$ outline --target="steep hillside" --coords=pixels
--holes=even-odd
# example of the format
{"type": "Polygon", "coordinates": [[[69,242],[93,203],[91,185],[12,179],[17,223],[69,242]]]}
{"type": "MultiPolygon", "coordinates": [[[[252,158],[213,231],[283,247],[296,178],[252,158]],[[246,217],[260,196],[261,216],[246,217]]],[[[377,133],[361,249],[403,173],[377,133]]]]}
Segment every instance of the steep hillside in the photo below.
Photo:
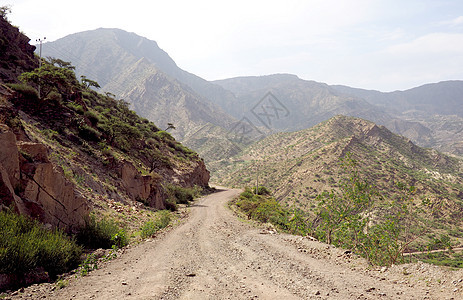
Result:
{"type": "Polygon", "coordinates": [[[17,82],[17,78],[23,71],[29,71],[38,66],[38,60],[34,57],[35,46],[31,46],[29,43],[30,39],[21,33],[18,28],[11,26],[9,22],[1,16],[0,19],[0,80],[4,82],[17,82]]]}
{"type": "MultiPolygon", "coordinates": [[[[41,67],[22,74],[19,78],[23,84],[5,84],[0,80],[0,168],[1,178],[0,182],[1,206],[14,206],[17,212],[33,216],[43,222],[72,231],[76,230],[86,222],[90,211],[102,214],[116,216],[126,226],[135,228],[140,225],[137,216],[146,206],[156,209],[175,208],[175,191],[188,188],[208,186],[209,174],[202,159],[197,154],[176,141],[171,135],[129,109],[129,104],[122,100],[117,100],[110,96],[98,94],[76,79],[72,66],[60,60],[43,61],[41,67]],[[40,94],[36,89],[40,83],[40,94]]],[[[23,37],[10,40],[10,48],[21,49],[21,42],[28,39],[23,37]]],[[[35,61],[27,65],[24,69],[34,69],[35,61]]],[[[27,47],[22,55],[31,55],[27,47]]],[[[10,31],[14,33],[17,29],[10,25],[10,31]]],[[[16,61],[11,59],[10,64],[14,66],[16,61]]],[[[19,82],[18,77],[12,82],[19,82]]]]}
{"type": "MultiPolygon", "coordinates": [[[[414,200],[418,208],[425,199],[430,201],[434,217],[448,229],[461,230],[461,218],[463,214],[463,161],[440,153],[435,150],[420,148],[407,139],[392,133],[386,128],[358,118],[337,116],[312,128],[292,133],[280,133],[270,136],[246,149],[239,155],[230,160],[228,166],[214,174],[213,179],[222,184],[234,186],[255,185],[258,176],[259,183],[274,190],[277,199],[289,205],[295,205],[309,211],[315,208],[315,198],[320,193],[337,187],[340,175],[339,159],[349,152],[359,163],[361,173],[373,184],[378,187],[385,198],[392,199],[399,191],[395,183],[399,182],[415,186],[417,190],[414,200]]],[[[429,225],[436,227],[437,223],[429,225]]]]}
{"type": "Polygon", "coordinates": [[[363,98],[370,103],[394,112],[396,119],[383,124],[395,132],[408,137],[420,145],[426,147],[431,147],[441,151],[462,155],[463,149],[463,81],[445,81],[443,82],[429,84],[403,91],[398,91],[387,93],[375,91],[352,88],[344,86],[332,86],[333,89],[345,94],[363,98]]]}
{"type": "Polygon", "coordinates": [[[178,130],[171,132],[175,137],[181,140],[195,132],[201,127],[208,123],[228,129],[235,120],[206,98],[212,95],[216,97],[227,94],[223,89],[179,68],[168,54],[158,47],[156,42],[119,29],[112,29],[100,28],[100,29],[73,34],[53,42],[44,44],[43,49],[44,56],[50,56],[73,62],[76,67],[76,72],[79,76],[84,75],[98,82],[101,86],[102,91],[110,92],[126,100],[133,105],[134,110],[142,116],[156,122],[161,126],[166,126],[168,122],[174,124],[178,130]]]}

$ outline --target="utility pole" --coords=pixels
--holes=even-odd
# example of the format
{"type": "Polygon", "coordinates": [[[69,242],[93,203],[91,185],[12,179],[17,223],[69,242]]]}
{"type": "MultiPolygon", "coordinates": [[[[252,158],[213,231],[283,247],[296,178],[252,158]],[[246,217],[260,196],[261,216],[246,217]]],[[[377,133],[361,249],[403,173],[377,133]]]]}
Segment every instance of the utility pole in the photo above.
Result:
{"type": "MultiPolygon", "coordinates": [[[[39,68],[41,68],[42,62],[42,42],[47,39],[46,38],[45,36],[43,39],[39,38],[40,39],[36,39],[36,42],[39,42],[39,68]]],[[[40,78],[39,80],[38,89],[39,99],[41,98],[40,93],[40,78]]]]}
{"type": "Polygon", "coordinates": [[[256,161],[256,170],[257,168],[256,173],[256,195],[260,194],[259,193],[258,191],[259,185],[259,166],[257,160],[256,161]]]}

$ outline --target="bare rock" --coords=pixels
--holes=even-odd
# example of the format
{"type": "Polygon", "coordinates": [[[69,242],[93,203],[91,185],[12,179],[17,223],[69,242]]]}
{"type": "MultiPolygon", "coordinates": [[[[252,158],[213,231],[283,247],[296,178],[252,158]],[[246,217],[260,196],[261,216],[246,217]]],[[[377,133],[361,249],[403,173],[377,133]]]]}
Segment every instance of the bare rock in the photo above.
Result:
{"type": "Polygon", "coordinates": [[[2,164],[8,175],[11,185],[14,187],[18,185],[20,180],[20,171],[18,155],[18,149],[16,143],[16,137],[12,130],[8,126],[4,124],[0,124],[0,143],[1,147],[0,156],[0,164],[2,164]]]}
{"type": "Polygon", "coordinates": [[[17,143],[17,145],[20,151],[27,154],[32,159],[37,162],[47,163],[49,162],[48,157],[48,150],[46,146],[44,144],[31,142],[25,142],[21,141],[17,143]]]}
{"type": "Polygon", "coordinates": [[[143,175],[129,162],[123,160],[120,170],[120,176],[122,180],[123,185],[126,190],[128,195],[133,199],[148,199],[151,193],[151,189],[155,182],[154,177],[147,175],[143,175]]]}
{"type": "Polygon", "coordinates": [[[42,221],[62,228],[71,229],[85,224],[85,220],[89,213],[89,208],[85,199],[76,193],[74,184],[66,179],[61,168],[55,166],[51,163],[35,163],[32,167],[28,169],[29,173],[27,175],[28,179],[24,194],[26,200],[40,204],[46,213],[42,221]]]}

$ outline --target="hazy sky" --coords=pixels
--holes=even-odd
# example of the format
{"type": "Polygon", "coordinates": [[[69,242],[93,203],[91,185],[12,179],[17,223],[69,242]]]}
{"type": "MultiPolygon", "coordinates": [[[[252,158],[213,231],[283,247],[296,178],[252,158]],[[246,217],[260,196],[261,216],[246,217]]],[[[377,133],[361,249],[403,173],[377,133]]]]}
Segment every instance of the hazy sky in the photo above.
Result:
{"type": "Polygon", "coordinates": [[[55,40],[72,33],[104,27],[123,29],[156,41],[183,69],[209,80],[248,75],[262,75],[276,73],[293,73],[304,79],[384,91],[401,90],[432,82],[454,79],[463,79],[463,0],[360,0],[256,1],[248,0],[218,1],[188,0],[182,1],[132,0],[128,1],[84,0],[74,1],[52,0],[1,0],[0,5],[10,4],[13,10],[8,19],[33,40],[45,36],[49,40],[55,40]]]}

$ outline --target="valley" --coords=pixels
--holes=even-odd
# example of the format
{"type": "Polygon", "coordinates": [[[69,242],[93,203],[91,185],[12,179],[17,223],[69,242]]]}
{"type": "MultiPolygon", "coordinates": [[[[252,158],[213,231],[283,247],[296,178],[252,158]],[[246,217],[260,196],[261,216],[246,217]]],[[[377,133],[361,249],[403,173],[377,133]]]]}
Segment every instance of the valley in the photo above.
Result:
{"type": "Polygon", "coordinates": [[[463,81],[457,80],[428,84],[407,90],[385,93],[303,79],[293,74],[246,76],[210,81],[183,70],[156,42],[121,29],[103,28],[77,33],[44,44],[41,58],[27,36],[1,16],[0,89],[0,212],[20,218],[9,222],[13,229],[1,226],[5,233],[0,240],[0,289],[10,289],[5,298],[99,299],[253,299],[418,299],[461,298],[463,271],[427,264],[417,260],[436,262],[435,252],[456,258],[441,265],[461,267],[463,258],[449,249],[463,246],[463,81]],[[58,252],[44,255],[37,250],[41,242],[23,243],[23,229],[34,233],[39,227],[41,234],[56,233],[74,246],[71,259],[65,254],[58,273],[50,261],[57,261],[58,252]],[[399,254],[393,260],[380,262],[362,258],[357,250],[339,242],[363,235],[376,251],[393,251],[381,245],[393,245],[399,254]],[[24,270],[11,263],[12,258],[30,262],[24,270]],[[302,230],[289,231],[289,223],[303,222],[302,230]],[[348,216],[339,210],[339,223],[335,219],[336,207],[347,207],[348,216]],[[398,234],[374,239],[375,231],[398,234]],[[246,215],[237,199],[252,212],[246,215]],[[403,252],[423,252],[419,258],[403,252]],[[13,222],[35,225],[32,230],[13,222]],[[342,163],[351,162],[351,174],[342,163]],[[275,214],[284,213],[284,218],[269,218],[275,214]],[[337,222],[340,228],[327,228],[337,222]],[[21,288],[39,282],[49,283],[21,288]],[[352,173],[357,181],[348,181],[352,173]]]}

